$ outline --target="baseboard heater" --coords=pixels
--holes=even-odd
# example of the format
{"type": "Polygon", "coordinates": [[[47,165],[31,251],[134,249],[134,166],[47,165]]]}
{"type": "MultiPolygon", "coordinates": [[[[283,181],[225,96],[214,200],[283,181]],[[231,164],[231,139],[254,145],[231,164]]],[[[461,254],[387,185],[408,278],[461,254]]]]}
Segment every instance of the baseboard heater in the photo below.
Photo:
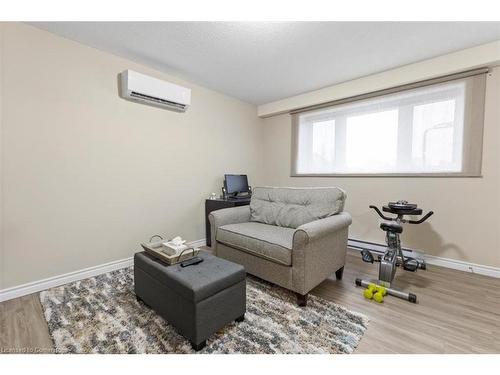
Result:
{"type": "MultiPolygon", "coordinates": [[[[386,250],[387,246],[383,244],[375,243],[352,238],[348,238],[348,248],[359,251],[367,250],[376,254],[379,255],[383,254],[386,250]]],[[[418,250],[402,247],[403,255],[411,257],[420,260],[424,261],[425,259],[424,252],[418,250]]]]}
{"type": "MultiPolygon", "coordinates": [[[[423,260],[426,264],[430,264],[451,269],[467,272],[475,273],[492,277],[500,278],[500,268],[472,263],[430,255],[425,255],[424,251],[406,248],[403,248],[403,255],[415,258],[418,260],[423,260]]],[[[371,251],[375,255],[380,255],[385,252],[386,246],[383,244],[365,241],[352,238],[348,238],[348,248],[354,251],[360,252],[365,249],[371,251]]]]}

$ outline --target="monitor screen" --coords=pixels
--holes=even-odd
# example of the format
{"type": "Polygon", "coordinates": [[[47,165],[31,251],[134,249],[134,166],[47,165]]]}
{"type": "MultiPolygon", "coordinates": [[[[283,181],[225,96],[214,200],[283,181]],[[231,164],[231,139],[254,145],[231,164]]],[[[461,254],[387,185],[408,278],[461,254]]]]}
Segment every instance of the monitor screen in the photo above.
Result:
{"type": "Polygon", "coordinates": [[[225,177],[225,182],[226,190],[228,194],[234,194],[243,192],[247,192],[249,191],[247,175],[234,175],[226,174],[225,177]]]}

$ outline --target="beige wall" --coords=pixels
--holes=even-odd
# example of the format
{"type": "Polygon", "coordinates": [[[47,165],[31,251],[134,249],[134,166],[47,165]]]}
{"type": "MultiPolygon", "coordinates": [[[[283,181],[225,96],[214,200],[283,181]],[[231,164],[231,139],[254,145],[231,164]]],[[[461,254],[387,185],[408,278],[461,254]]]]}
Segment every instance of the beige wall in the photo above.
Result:
{"type": "Polygon", "coordinates": [[[256,107],[193,84],[176,79],[115,56],[82,45],[26,25],[4,23],[3,65],[2,104],[3,160],[1,176],[3,192],[3,227],[2,247],[4,259],[1,289],[128,257],[138,249],[138,243],[157,233],[168,236],[179,235],[191,240],[204,239],[204,199],[212,192],[219,192],[224,172],[248,173],[252,184],[261,184],[263,121],[256,116],[256,107]],[[132,103],[119,98],[117,90],[117,74],[128,68],[192,88],[192,107],[183,114],[132,103]]]}
{"type": "Polygon", "coordinates": [[[497,217],[500,213],[500,153],[499,149],[500,139],[500,68],[495,68],[487,79],[482,178],[344,178],[317,178],[289,177],[290,165],[291,120],[289,115],[281,115],[265,119],[265,138],[266,183],[270,185],[303,186],[340,186],[349,193],[345,209],[353,215],[353,223],[350,233],[351,237],[379,242],[383,242],[384,234],[378,227],[377,215],[367,207],[371,204],[381,205],[391,200],[404,199],[417,203],[427,210],[432,209],[436,214],[426,223],[420,225],[406,226],[403,238],[405,246],[421,249],[433,255],[486,265],[500,267],[500,221],[497,217]]]}

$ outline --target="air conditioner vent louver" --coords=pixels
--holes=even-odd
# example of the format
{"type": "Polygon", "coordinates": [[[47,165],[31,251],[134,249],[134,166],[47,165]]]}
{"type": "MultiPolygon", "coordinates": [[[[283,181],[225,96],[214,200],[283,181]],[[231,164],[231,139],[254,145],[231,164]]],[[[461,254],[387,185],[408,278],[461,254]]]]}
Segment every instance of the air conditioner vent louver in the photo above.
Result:
{"type": "Polygon", "coordinates": [[[170,101],[139,93],[132,91],[130,95],[130,96],[135,98],[142,99],[149,102],[150,101],[155,102],[161,104],[165,104],[165,105],[177,108],[181,110],[185,110],[186,109],[186,105],[184,105],[170,101]]]}
{"type": "Polygon", "coordinates": [[[120,95],[125,99],[151,105],[157,107],[164,108],[184,113],[189,106],[191,101],[191,90],[177,85],[135,72],[131,70],[126,70],[120,74],[121,82],[121,86],[120,95]]]}

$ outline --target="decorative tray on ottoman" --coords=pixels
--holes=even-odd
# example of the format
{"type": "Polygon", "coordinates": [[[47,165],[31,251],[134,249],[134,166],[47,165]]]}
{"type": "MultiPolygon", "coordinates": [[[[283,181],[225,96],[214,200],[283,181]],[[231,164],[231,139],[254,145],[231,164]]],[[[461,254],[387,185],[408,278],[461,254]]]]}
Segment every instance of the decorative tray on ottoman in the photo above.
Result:
{"type": "Polygon", "coordinates": [[[182,241],[172,244],[172,241],[165,241],[160,235],[156,235],[151,237],[150,241],[146,243],[140,243],[145,252],[169,265],[175,264],[191,258],[196,255],[199,251],[199,249],[196,249],[188,245],[184,245],[185,241],[182,241]],[[152,239],[156,237],[162,238],[161,240],[152,242],[152,239]]]}

